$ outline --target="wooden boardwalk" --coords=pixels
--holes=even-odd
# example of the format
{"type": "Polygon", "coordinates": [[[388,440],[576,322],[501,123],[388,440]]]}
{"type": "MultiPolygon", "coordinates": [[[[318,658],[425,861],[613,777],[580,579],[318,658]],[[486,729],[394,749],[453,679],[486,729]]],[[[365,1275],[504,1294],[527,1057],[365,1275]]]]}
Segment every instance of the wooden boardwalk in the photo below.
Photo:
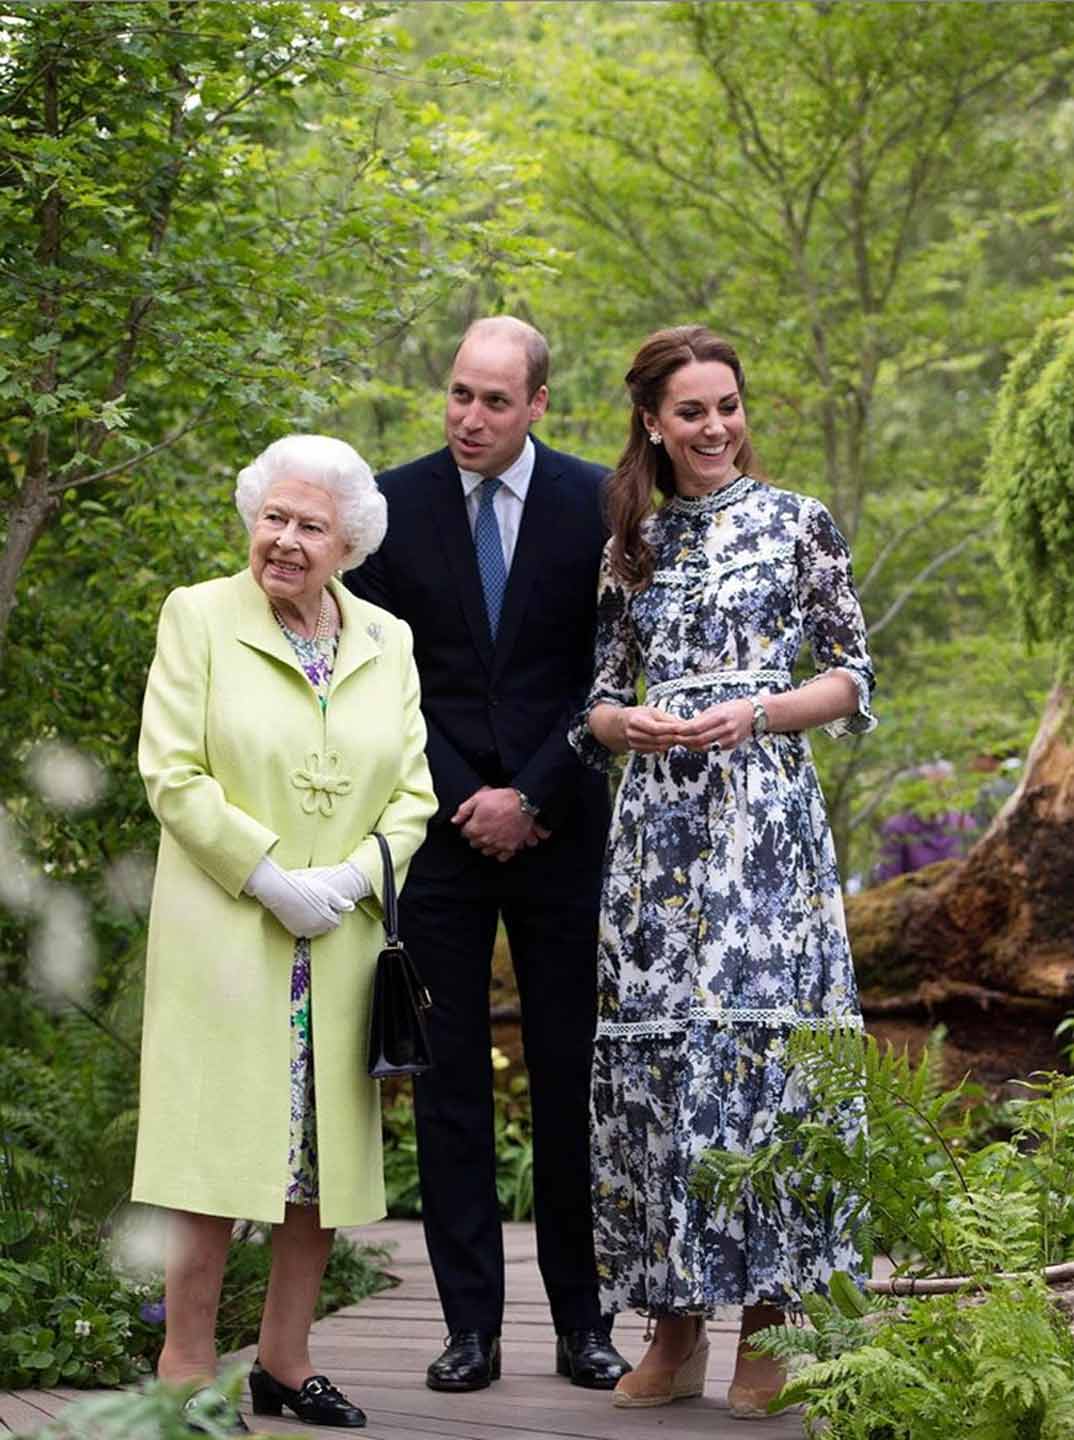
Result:
{"type": "MultiPolygon", "coordinates": [[[[801,1440],[802,1426],[794,1415],[746,1423],[730,1419],[724,1396],[733,1366],[737,1321],[710,1324],[711,1357],[705,1396],[663,1407],[635,1411],[615,1409],[607,1392],[588,1392],[554,1375],[554,1337],[537,1268],[533,1228],[527,1224],[507,1225],[507,1307],[503,1335],[503,1378],[484,1391],[453,1395],[435,1393],[424,1385],[425,1366],[441,1349],[444,1327],[419,1223],[391,1221],[351,1232],[355,1238],[395,1246],[390,1269],[401,1285],[316,1323],[311,1351],[316,1369],[328,1375],[368,1413],[367,1429],[357,1432],[303,1425],[293,1420],[261,1420],[258,1435],[277,1436],[363,1435],[368,1440],[595,1440],[688,1440],[801,1440]]],[[[0,1433],[32,1434],[84,1391],[0,1391],[0,1433]]],[[[644,1321],[630,1314],[616,1321],[616,1344],[634,1362],[644,1352],[644,1321]]],[[[252,1347],[240,1355],[252,1361],[252,1347]]],[[[253,1428],[248,1405],[243,1410],[253,1428]]]]}

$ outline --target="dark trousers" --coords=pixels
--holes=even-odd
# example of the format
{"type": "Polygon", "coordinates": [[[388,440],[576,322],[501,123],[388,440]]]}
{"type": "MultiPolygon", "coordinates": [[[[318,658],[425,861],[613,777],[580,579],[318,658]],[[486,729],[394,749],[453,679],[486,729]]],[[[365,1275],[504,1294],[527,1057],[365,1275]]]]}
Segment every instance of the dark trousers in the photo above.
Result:
{"type": "Polygon", "coordinates": [[[534,1147],[534,1200],[538,1261],[557,1331],[600,1326],[591,1214],[588,1098],[595,1014],[595,958],[599,884],[592,862],[566,882],[535,850],[502,865],[475,855],[456,876],[411,874],[401,898],[401,932],[433,997],[429,1028],[436,1068],[413,1082],[425,1235],[448,1330],[473,1329],[499,1334],[504,1306],[504,1249],[495,1182],[493,1082],[489,1004],[491,960],[499,915],[504,919],[520,996],[524,1052],[529,1075],[534,1147]]]}

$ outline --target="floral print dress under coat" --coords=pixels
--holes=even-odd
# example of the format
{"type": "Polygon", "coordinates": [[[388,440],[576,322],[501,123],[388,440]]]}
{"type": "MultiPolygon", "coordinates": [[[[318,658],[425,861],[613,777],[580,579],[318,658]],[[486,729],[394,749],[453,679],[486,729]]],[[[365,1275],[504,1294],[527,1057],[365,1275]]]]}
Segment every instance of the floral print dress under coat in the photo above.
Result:
{"type": "MultiPolygon", "coordinates": [[[[833,1269],[859,1270],[845,1215],[800,1207],[784,1193],[775,1212],[759,1205],[748,1190],[734,1215],[720,1214],[688,1192],[693,1165],[709,1147],[747,1152],[769,1140],[777,1116],[809,1114],[809,1099],[784,1063],[786,1039],[794,1026],[861,1025],[833,844],[807,737],[797,732],[749,738],[730,751],[674,748],[665,755],[629,754],[618,793],[607,852],[599,942],[598,1018],[592,1087],[594,1220],[603,1310],[638,1308],[653,1314],[712,1311],[717,1306],[768,1302],[794,1308],[802,1294],[825,1287],[833,1269]]],[[[644,674],[647,703],[686,718],[727,699],[787,690],[804,640],[819,672],[839,667],[859,689],[858,712],[825,728],[833,735],[862,733],[876,725],[868,707],[874,681],[845,541],[821,503],[744,476],[703,499],[672,498],[647,524],[657,566],[650,585],[633,593],[612,574],[606,553],[601,575],[595,677],[586,708],[570,738],[586,763],[606,767],[611,757],[587,729],[588,712],[597,704],[632,705],[644,674]]],[[[836,1122],[856,1130],[861,1115],[851,1112],[836,1122]]]]}
{"type": "MultiPolygon", "coordinates": [[[[286,1201],[293,1204],[316,1205],[319,1201],[316,1112],[313,1059],[310,973],[311,941],[300,936],[295,942],[291,979],[290,1035],[291,1039],[290,1131],[286,1201]]],[[[309,639],[292,630],[274,611],[278,624],[290,644],[303,671],[314,690],[322,709],[326,708],[338,644],[338,635],[325,639],[309,639]]]]}

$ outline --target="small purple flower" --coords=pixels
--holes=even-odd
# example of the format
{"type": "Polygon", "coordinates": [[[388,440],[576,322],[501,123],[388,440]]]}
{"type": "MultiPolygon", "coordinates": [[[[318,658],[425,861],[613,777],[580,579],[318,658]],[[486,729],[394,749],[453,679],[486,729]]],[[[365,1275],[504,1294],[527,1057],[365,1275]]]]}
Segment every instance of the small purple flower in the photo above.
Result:
{"type": "Polygon", "coordinates": [[[144,1303],[140,1308],[139,1313],[141,1318],[146,1324],[155,1326],[163,1324],[165,1319],[165,1304],[164,1300],[144,1303]]]}
{"type": "Polygon", "coordinates": [[[296,947],[293,962],[291,981],[291,998],[293,1002],[302,998],[310,988],[310,966],[311,960],[310,943],[308,939],[301,939],[296,947]]]}

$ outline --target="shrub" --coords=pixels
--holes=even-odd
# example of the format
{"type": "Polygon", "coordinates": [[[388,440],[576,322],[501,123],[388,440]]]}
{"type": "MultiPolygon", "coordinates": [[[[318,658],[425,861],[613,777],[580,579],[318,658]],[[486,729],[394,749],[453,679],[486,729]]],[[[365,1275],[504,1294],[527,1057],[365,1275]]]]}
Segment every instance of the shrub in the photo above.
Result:
{"type": "Polygon", "coordinates": [[[772,1203],[781,1188],[809,1207],[824,1206],[848,1214],[868,1268],[878,1252],[892,1260],[898,1273],[980,1275],[1003,1269],[1031,1269],[1068,1258],[1074,1250],[1074,1077],[1049,1072],[1016,1083],[1023,1096],[987,1113],[974,1089],[966,1084],[940,1089],[941,1065],[935,1043],[916,1064],[861,1032],[802,1032],[788,1039],[788,1059],[814,1099],[810,1117],[780,1116],[771,1142],[749,1154],[708,1151],[694,1176],[695,1188],[715,1205],[735,1207],[744,1186],[750,1186],[762,1202],[772,1203]],[[866,1123],[852,1131],[828,1121],[851,1107],[864,1108],[866,1123]],[[994,1139],[1000,1121],[1009,1134],[994,1139]]]}
{"type": "Polygon", "coordinates": [[[815,1102],[809,1119],[781,1118],[770,1143],[749,1155],[710,1151],[693,1178],[697,1190],[714,1204],[733,1209],[747,1185],[762,1203],[775,1203],[778,1193],[849,1216],[868,1267],[877,1252],[889,1256],[899,1273],[966,1277],[954,1294],[877,1299],[861,1292],[845,1273],[833,1276],[829,1294],[802,1297],[811,1328],[769,1329],[752,1342],[792,1366],[791,1378],[771,1410],[802,1403],[808,1435],[833,1440],[1054,1440],[1074,1436],[1074,1343],[1068,1319],[1043,1280],[1042,1269],[1074,1253],[1074,1077],[1048,1073],[1020,1082],[1021,1097],[988,1112],[968,1085],[940,1088],[939,1036],[917,1064],[858,1032],[800,1032],[790,1038],[787,1058],[815,1102]],[[827,1122],[851,1108],[865,1113],[866,1124],[855,1129],[827,1122]]]}
{"type": "Polygon", "coordinates": [[[946,1295],[874,1302],[859,1294],[845,1276],[833,1283],[831,1301],[815,1295],[805,1302],[812,1329],[792,1328],[765,1331],[754,1343],[796,1367],[773,1410],[803,1403],[806,1434],[830,1440],[1068,1440],[1074,1433],[1074,1342],[1069,1325],[1040,1277],[1031,1275],[1014,1280],[991,1279],[980,1297],[946,1295]]]}
{"type": "MultiPolygon", "coordinates": [[[[189,1440],[191,1432],[182,1412],[192,1387],[172,1387],[153,1381],[138,1390],[91,1397],[69,1406],[59,1418],[35,1433],[33,1440],[189,1440]]],[[[215,1412],[199,1413],[199,1423],[213,1440],[222,1440],[231,1433],[228,1427],[237,1404],[245,1373],[244,1368],[236,1368],[220,1378],[216,1387],[228,1403],[215,1412]]]]}

